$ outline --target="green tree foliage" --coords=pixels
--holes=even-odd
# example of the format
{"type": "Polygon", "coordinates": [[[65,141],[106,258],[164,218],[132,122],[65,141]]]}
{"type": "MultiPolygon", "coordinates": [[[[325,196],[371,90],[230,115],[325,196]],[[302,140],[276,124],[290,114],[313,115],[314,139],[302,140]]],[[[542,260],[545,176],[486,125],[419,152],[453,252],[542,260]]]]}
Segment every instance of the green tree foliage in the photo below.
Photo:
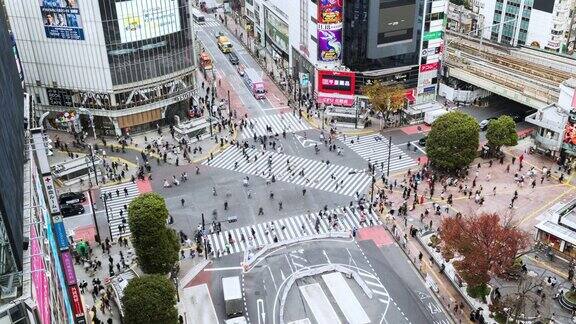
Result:
{"type": "Polygon", "coordinates": [[[141,269],[146,273],[156,273],[165,274],[171,271],[175,263],[178,259],[179,245],[178,239],[174,231],[166,227],[166,223],[168,216],[168,211],[163,197],[155,193],[146,193],[135,198],[130,204],[128,210],[128,220],[131,231],[132,241],[141,269]]]}
{"type": "Polygon", "coordinates": [[[469,165],[476,157],[479,144],[479,126],[475,119],[466,113],[458,112],[451,112],[438,118],[433,124],[426,143],[427,151],[428,156],[432,165],[444,171],[453,172],[461,169],[469,165]]]}
{"type": "Polygon", "coordinates": [[[377,111],[385,112],[386,114],[398,112],[405,107],[405,89],[399,85],[386,85],[380,82],[375,82],[363,87],[363,92],[368,98],[370,102],[377,111]]]}
{"type": "Polygon", "coordinates": [[[124,290],[124,295],[122,298],[122,304],[124,308],[124,323],[131,324],[154,324],[159,323],[174,324],[178,323],[178,313],[176,307],[176,291],[169,279],[161,275],[151,275],[132,279],[124,290]]]}
{"type": "Polygon", "coordinates": [[[496,119],[491,121],[487,128],[486,137],[488,141],[488,145],[491,149],[495,151],[499,151],[502,146],[513,146],[517,144],[518,140],[518,136],[516,132],[516,124],[513,119],[509,116],[504,115],[496,119]]]}

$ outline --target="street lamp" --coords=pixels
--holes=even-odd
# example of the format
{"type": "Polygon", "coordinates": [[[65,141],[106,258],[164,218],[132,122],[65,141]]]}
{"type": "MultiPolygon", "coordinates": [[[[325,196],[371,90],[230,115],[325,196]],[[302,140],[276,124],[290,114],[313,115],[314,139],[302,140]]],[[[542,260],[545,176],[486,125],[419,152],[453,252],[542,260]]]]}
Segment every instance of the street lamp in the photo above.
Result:
{"type": "Polygon", "coordinates": [[[388,148],[387,166],[387,171],[386,173],[388,179],[390,171],[391,151],[392,142],[391,144],[392,137],[391,136],[389,137],[388,148]]]}

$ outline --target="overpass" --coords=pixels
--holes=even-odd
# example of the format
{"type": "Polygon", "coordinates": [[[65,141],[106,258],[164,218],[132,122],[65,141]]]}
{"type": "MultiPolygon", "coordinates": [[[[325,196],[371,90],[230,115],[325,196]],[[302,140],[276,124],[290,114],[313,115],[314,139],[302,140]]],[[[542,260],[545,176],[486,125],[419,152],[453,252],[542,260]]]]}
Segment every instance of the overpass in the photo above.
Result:
{"type": "Polygon", "coordinates": [[[456,33],[447,30],[446,37],[447,46],[444,56],[445,64],[448,68],[447,76],[461,80],[527,106],[538,109],[558,102],[560,83],[576,75],[576,58],[569,57],[527,47],[514,48],[486,41],[456,33]]]}

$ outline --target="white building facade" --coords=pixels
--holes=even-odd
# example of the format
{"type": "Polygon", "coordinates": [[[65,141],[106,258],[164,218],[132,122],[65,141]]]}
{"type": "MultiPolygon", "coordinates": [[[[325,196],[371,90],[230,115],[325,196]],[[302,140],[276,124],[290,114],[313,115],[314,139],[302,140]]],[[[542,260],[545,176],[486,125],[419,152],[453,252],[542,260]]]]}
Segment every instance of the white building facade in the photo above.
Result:
{"type": "Polygon", "coordinates": [[[168,0],[160,2],[155,0],[83,0],[7,0],[5,5],[20,54],[26,87],[33,97],[38,111],[52,112],[47,119],[53,127],[77,130],[89,127],[93,122],[99,134],[116,135],[150,129],[158,124],[171,123],[176,115],[184,117],[190,105],[189,100],[195,93],[194,71],[195,67],[195,57],[193,35],[193,24],[189,14],[190,4],[188,0],[168,0]],[[81,116],[73,120],[69,116],[81,116]]]}
{"type": "Polygon", "coordinates": [[[576,0],[479,0],[474,3],[479,14],[483,16],[484,27],[495,26],[483,29],[483,37],[495,41],[517,46],[521,45],[530,46],[562,53],[573,50],[574,34],[572,30],[574,26],[574,11],[576,4],[576,0]]]}

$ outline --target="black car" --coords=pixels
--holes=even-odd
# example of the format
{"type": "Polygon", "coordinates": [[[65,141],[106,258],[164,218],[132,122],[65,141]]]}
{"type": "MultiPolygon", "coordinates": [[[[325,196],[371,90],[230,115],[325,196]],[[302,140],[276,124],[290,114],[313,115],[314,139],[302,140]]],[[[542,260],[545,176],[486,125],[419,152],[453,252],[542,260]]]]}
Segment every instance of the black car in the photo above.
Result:
{"type": "Polygon", "coordinates": [[[85,211],[84,207],[80,204],[64,204],[60,206],[60,210],[63,217],[67,217],[77,215],[83,214],[85,211]]]}
{"type": "Polygon", "coordinates": [[[85,197],[84,193],[80,192],[66,192],[68,193],[64,193],[59,196],[59,203],[62,204],[72,204],[84,202],[86,201],[86,197],[85,197]]]}
{"type": "Polygon", "coordinates": [[[231,52],[227,54],[228,60],[229,60],[231,64],[236,65],[240,64],[239,63],[239,59],[237,55],[233,52],[231,52]]]}

